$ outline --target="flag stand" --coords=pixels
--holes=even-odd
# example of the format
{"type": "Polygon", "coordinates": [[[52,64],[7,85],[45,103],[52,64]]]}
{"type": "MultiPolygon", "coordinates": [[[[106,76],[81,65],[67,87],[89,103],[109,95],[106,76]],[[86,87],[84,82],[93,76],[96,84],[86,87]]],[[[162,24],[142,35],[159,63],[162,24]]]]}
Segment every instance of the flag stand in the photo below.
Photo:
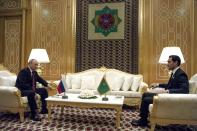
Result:
{"type": "Polygon", "coordinates": [[[108,98],[106,96],[106,92],[105,95],[102,99],[102,101],[108,101],[108,98]]]}
{"type": "Polygon", "coordinates": [[[64,96],[63,94],[62,99],[68,99],[68,97],[64,91],[64,96]]]}

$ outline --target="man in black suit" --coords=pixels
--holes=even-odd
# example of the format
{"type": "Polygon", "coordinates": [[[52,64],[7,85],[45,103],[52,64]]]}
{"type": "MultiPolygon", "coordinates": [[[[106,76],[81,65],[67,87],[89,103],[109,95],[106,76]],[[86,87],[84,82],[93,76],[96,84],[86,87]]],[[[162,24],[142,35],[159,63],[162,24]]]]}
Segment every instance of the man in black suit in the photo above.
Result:
{"type": "Polygon", "coordinates": [[[31,115],[31,119],[35,121],[39,121],[41,120],[37,114],[37,110],[36,97],[35,93],[39,94],[41,96],[42,108],[41,112],[40,113],[44,114],[48,113],[48,111],[46,107],[46,103],[45,98],[49,97],[48,96],[48,93],[46,89],[44,88],[36,88],[36,82],[42,83],[41,84],[45,87],[49,87],[47,82],[42,78],[40,77],[36,71],[38,64],[37,60],[33,59],[31,59],[28,63],[28,67],[25,68],[20,71],[17,77],[16,83],[16,87],[21,91],[21,95],[23,96],[27,96],[29,107],[30,105],[31,115]]]}
{"type": "Polygon", "coordinates": [[[153,102],[153,97],[159,93],[185,93],[185,94],[189,93],[189,84],[187,74],[179,67],[181,62],[181,60],[179,56],[175,55],[170,55],[169,57],[167,66],[169,70],[173,71],[172,72],[171,76],[167,84],[161,84],[155,83],[151,84],[151,86],[153,89],[148,92],[144,93],[141,100],[140,115],[141,118],[139,120],[135,120],[131,122],[132,125],[139,126],[146,126],[148,125],[147,116],[148,118],[149,108],[149,104],[152,104],[153,102]]]}

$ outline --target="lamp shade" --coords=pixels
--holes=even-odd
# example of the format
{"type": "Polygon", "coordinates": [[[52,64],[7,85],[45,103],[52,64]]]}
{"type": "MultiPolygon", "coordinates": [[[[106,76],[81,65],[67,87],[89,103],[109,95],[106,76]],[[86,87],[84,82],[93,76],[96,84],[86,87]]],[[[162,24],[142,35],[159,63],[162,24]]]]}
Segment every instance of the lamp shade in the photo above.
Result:
{"type": "Polygon", "coordinates": [[[185,63],[185,61],[182,53],[180,48],[178,47],[167,47],[163,48],[161,55],[159,59],[159,63],[163,64],[167,64],[168,59],[170,55],[176,55],[180,57],[181,61],[181,63],[185,63]]]}
{"type": "Polygon", "coordinates": [[[32,59],[36,59],[39,63],[49,63],[50,62],[49,59],[46,49],[32,49],[29,57],[28,62],[32,59]]]}

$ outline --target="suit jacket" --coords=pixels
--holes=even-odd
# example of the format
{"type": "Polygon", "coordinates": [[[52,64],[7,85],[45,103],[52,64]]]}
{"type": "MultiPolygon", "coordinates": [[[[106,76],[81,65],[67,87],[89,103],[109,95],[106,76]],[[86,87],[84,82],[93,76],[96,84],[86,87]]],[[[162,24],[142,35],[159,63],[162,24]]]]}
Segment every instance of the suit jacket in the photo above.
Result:
{"type": "Polygon", "coordinates": [[[187,74],[181,69],[179,68],[171,78],[169,79],[168,84],[159,84],[159,87],[165,88],[165,89],[169,90],[169,93],[187,93],[185,94],[189,93],[189,83],[187,74]]]}
{"type": "MultiPolygon", "coordinates": [[[[29,68],[28,67],[23,69],[18,73],[18,74],[15,86],[21,90],[21,91],[28,90],[32,90],[32,85],[33,85],[31,72],[29,68]]],[[[34,78],[35,82],[38,82],[45,86],[49,85],[48,84],[44,79],[40,77],[36,71],[34,71],[34,78]]]]}

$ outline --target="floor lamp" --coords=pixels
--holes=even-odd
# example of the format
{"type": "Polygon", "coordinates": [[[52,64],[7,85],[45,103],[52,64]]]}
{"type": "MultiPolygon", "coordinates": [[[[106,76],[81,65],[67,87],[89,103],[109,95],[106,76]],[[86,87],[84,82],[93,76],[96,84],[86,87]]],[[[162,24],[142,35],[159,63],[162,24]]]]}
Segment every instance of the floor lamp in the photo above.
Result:
{"type": "MultiPolygon", "coordinates": [[[[170,55],[175,55],[179,56],[181,60],[181,64],[185,63],[185,61],[182,53],[180,47],[167,47],[163,48],[163,49],[159,59],[159,63],[164,66],[165,66],[165,70],[168,70],[166,66],[168,59],[170,55]]],[[[169,72],[169,76],[171,73],[172,72],[169,72]]]]}
{"type": "Polygon", "coordinates": [[[42,75],[43,71],[43,69],[40,64],[43,63],[49,63],[50,62],[46,49],[42,49],[36,48],[37,49],[32,49],[29,57],[28,61],[32,59],[36,59],[37,60],[39,64],[38,63],[38,67],[37,71],[39,75],[42,75]]]}

